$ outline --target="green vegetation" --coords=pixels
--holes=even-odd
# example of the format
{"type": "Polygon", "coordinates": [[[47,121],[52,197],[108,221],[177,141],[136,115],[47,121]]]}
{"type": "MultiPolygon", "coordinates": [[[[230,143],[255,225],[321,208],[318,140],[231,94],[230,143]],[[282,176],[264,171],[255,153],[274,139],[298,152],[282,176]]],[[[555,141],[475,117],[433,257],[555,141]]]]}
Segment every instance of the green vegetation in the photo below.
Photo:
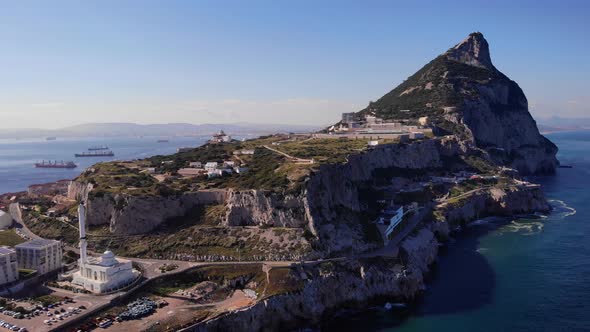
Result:
{"type": "Polygon", "coordinates": [[[276,295],[281,294],[296,292],[304,288],[304,281],[295,275],[295,270],[294,272],[291,268],[285,267],[271,269],[268,274],[269,282],[264,293],[265,297],[268,297],[276,295]]]}
{"type": "Polygon", "coordinates": [[[33,301],[41,303],[42,306],[48,306],[49,304],[53,304],[65,300],[62,297],[54,295],[44,295],[33,299],[33,301]]]}
{"type": "Polygon", "coordinates": [[[107,193],[119,193],[124,192],[131,195],[162,194],[168,189],[164,185],[160,184],[152,177],[145,173],[141,173],[139,169],[135,168],[130,168],[115,162],[106,162],[97,164],[87,170],[79,176],[77,180],[82,182],[91,183],[95,186],[90,194],[96,197],[100,197],[107,193]]]}
{"type": "Polygon", "coordinates": [[[78,229],[72,224],[60,221],[54,218],[50,218],[40,215],[31,214],[25,214],[24,219],[27,226],[32,232],[41,237],[60,240],[66,243],[72,244],[77,243],[79,238],[78,229]]]}
{"type": "Polygon", "coordinates": [[[4,230],[0,231],[0,246],[8,246],[13,247],[18,244],[25,242],[25,240],[17,234],[16,233],[14,229],[7,229],[9,230],[4,230]]]}
{"type": "Polygon", "coordinates": [[[310,140],[292,141],[288,141],[272,147],[278,150],[286,153],[292,156],[305,159],[314,159],[315,162],[324,163],[341,163],[345,162],[348,155],[358,153],[366,149],[367,145],[367,139],[348,139],[344,140],[340,139],[308,139],[310,140]]]}

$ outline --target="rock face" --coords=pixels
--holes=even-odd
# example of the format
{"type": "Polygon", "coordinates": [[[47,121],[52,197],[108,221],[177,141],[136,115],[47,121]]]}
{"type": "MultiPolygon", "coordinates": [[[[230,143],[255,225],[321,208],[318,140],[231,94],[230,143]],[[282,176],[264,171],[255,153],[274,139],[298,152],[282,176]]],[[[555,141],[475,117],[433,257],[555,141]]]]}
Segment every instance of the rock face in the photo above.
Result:
{"type": "Polygon", "coordinates": [[[404,144],[385,145],[366,153],[350,156],[347,164],[329,165],[323,165],[317,173],[312,176],[307,185],[306,199],[308,210],[308,220],[309,229],[319,238],[319,242],[325,251],[333,254],[342,253],[359,253],[372,249],[376,244],[367,241],[359,217],[369,209],[365,202],[367,196],[363,194],[363,184],[372,179],[379,170],[397,169],[403,172],[414,170],[443,168],[445,158],[468,151],[470,148],[455,138],[440,138],[406,145],[404,144]]]}
{"type": "Polygon", "coordinates": [[[187,331],[289,331],[298,327],[319,324],[324,314],[339,307],[344,303],[354,303],[360,306],[377,297],[389,297],[404,301],[413,300],[424,288],[424,266],[429,266],[434,260],[438,251],[438,242],[431,231],[425,229],[416,236],[408,239],[403,244],[407,249],[407,255],[412,258],[412,263],[405,265],[395,261],[391,262],[375,260],[364,261],[352,260],[336,264],[334,269],[327,271],[308,266],[304,269],[310,278],[302,290],[296,293],[274,296],[245,309],[235,311],[203,323],[188,328],[187,331]]]}
{"type": "Polygon", "coordinates": [[[527,99],[520,87],[492,65],[488,43],[480,32],[471,34],[463,41],[436,58],[403,83],[363,110],[361,114],[372,113],[387,119],[412,118],[428,115],[438,133],[453,133],[487,151],[493,159],[499,163],[518,169],[522,174],[545,173],[553,173],[558,163],[555,156],[558,148],[539,133],[536,123],[529,112],[527,99]],[[411,110],[405,112],[399,110],[411,110]]]}
{"type": "Polygon", "coordinates": [[[536,186],[531,188],[522,188],[518,189],[514,188],[505,190],[497,188],[486,190],[474,195],[463,204],[458,204],[455,206],[449,206],[445,211],[445,216],[448,222],[454,224],[464,224],[479,217],[483,217],[487,215],[502,216],[508,216],[523,213],[529,213],[533,211],[546,212],[551,210],[542,191],[536,186]]]}
{"type": "Polygon", "coordinates": [[[225,201],[227,212],[222,224],[225,226],[264,226],[287,227],[304,227],[306,223],[304,207],[300,197],[289,195],[283,195],[276,193],[270,193],[257,190],[245,191],[239,191],[229,190],[225,201]]]}
{"type": "Polygon", "coordinates": [[[251,226],[304,227],[307,223],[304,198],[255,190],[205,190],[168,196],[137,196],[107,193],[99,195],[92,195],[92,185],[71,181],[68,196],[74,199],[87,200],[87,224],[92,225],[109,225],[110,231],[116,234],[123,235],[145,234],[153,230],[170,218],[184,216],[193,208],[197,206],[224,204],[226,209],[225,215],[220,222],[220,226],[251,226]]]}

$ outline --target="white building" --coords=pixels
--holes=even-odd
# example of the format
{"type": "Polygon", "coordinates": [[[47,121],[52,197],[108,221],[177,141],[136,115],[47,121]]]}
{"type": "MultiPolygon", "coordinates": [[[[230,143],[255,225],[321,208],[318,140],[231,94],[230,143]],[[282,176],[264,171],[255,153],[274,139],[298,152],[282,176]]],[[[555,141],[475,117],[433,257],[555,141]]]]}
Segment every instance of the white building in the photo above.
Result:
{"type": "Polygon", "coordinates": [[[245,149],[241,150],[237,150],[232,153],[235,155],[254,155],[255,151],[256,150],[250,149],[245,149]]]}
{"type": "Polygon", "coordinates": [[[5,228],[7,228],[12,225],[12,218],[10,214],[1,210],[0,211],[0,229],[5,228]]]}
{"type": "Polygon", "coordinates": [[[390,208],[385,211],[383,215],[379,218],[378,223],[388,225],[388,226],[385,232],[386,236],[389,238],[390,235],[401,222],[403,219],[404,214],[404,210],[403,206],[396,208],[390,208]]]}
{"type": "Polygon", "coordinates": [[[0,286],[17,280],[18,279],[18,275],[17,260],[16,251],[7,247],[0,247],[0,286]]]}
{"type": "Polygon", "coordinates": [[[207,162],[204,167],[207,172],[210,172],[216,170],[218,166],[218,163],[216,162],[207,162]]]}
{"type": "Polygon", "coordinates": [[[60,269],[62,266],[62,249],[61,242],[56,240],[42,239],[35,239],[15,246],[18,264],[19,268],[36,270],[40,274],[45,274],[60,269]]]}
{"type": "Polygon", "coordinates": [[[139,272],[133,269],[131,261],[118,259],[115,256],[111,251],[106,251],[99,258],[87,257],[86,247],[85,222],[85,208],[83,204],[80,204],[79,209],[80,248],[79,271],[74,273],[72,283],[78,285],[91,292],[96,293],[105,293],[119,289],[132,283],[139,276],[139,272]]]}
{"type": "Polygon", "coordinates": [[[189,162],[189,167],[194,168],[202,168],[202,163],[198,161],[196,162],[189,162]]]}

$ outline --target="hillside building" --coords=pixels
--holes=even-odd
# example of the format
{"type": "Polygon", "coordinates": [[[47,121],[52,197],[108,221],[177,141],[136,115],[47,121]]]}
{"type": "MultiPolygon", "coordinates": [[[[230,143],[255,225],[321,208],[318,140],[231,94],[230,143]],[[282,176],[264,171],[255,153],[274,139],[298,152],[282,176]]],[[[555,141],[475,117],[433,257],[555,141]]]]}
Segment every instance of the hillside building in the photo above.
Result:
{"type": "Polygon", "coordinates": [[[35,239],[15,246],[17,259],[19,268],[35,270],[41,275],[60,269],[62,266],[62,249],[61,242],[56,240],[42,239],[35,239]]]}
{"type": "Polygon", "coordinates": [[[0,248],[0,285],[2,285],[16,281],[18,278],[18,272],[16,251],[5,246],[0,248]]]}

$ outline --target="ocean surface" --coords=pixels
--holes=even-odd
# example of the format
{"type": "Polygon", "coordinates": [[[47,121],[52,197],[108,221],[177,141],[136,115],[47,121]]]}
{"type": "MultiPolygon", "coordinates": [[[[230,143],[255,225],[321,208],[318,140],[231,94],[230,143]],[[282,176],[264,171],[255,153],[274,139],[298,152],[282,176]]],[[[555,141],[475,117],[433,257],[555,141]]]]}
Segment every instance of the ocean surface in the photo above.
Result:
{"type": "Polygon", "coordinates": [[[0,139],[0,193],[14,192],[26,190],[29,185],[56,181],[62,179],[72,179],[81,173],[86,168],[100,161],[117,160],[127,160],[150,157],[149,156],[174,153],[178,147],[195,147],[203,144],[209,137],[204,136],[200,137],[174,137],[170,138],[146,137],[101,137],[79,138],[58,138],[54,141],[47,141],[43,139],[20,140],[8,139],[0,139]],[[75,153],[86,152],[90,146],[107,145],[114,153],[115,157],[94,157],[74,158],[75,153]],[[73,161],[79,166],[74,169],[55,169],[35,168],[33,164],[44,160],[73,161]],[[168,143],[157,143],[157,139],[169,139],[168,143]]]}
{"type": "Polygon", "coordinates": [[[558,168],[556,176],[533,178],[529,180],[542,184],[545,192],[555,210],[544,219],[518,220],[507,223],[481,223],[470,227],[443,250],[422,301],[407,315],[375,309],[364,313],[343,316],[328,326],[326,330],[343,331],[387,331],[406,332],[429,331],[494,331],[590,331],[590,131],[559,133],[547,135],[560,149],[558,158],[564,165],[573,165],[572,169],[558,168]]]}

